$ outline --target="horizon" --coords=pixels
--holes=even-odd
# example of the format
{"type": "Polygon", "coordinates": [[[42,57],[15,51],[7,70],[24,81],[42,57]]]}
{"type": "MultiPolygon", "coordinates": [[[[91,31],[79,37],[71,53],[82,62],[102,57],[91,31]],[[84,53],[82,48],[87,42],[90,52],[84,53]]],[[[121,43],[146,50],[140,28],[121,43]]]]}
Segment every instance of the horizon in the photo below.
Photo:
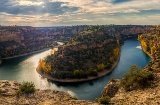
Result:
{"type": "Polygon", "coordinates": [[[62,26],[87,25],[94,25],[99,24],[104,25],[108,24],[123,25],[140,25],[138,24],[145,25],[158,25],[159,20],[160,16],[160,0],[106,0],[86,0],[85,2],[82,0],[34,0],[36,1],[30,0],[1,0],[0,3],[1,3],[0,12],[0,24],[3,26],[14,26],[12,25],[23,26],[44,27],[62,26]]]}

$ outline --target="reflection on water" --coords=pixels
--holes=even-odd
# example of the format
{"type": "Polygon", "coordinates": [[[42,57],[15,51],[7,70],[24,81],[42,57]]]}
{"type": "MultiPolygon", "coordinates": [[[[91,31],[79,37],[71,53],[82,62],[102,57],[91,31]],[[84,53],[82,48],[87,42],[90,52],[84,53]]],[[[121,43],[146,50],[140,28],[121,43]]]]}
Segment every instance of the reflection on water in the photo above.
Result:
{"type": "Polygon", "coordinates": [[[96,98],[101,96],[101,92],[104,87],[108,82],[111,78],[122,78],[122,77],[126,71],[127,72],[132,64],[136,64],[141,67],[143,67],[149,62],[150,58],[144,54],[140,48],[140,45],[138,41],[129,40],[128,42],[127,40],[121,48],[121,55],[120,60],[117,66],[114,70],[113,72],[108,75],[98,79],[87,82],[75,83],[59,83],[51,81],[41,77],[36,71],[36,68],[40,59],[41,59],[50,53],[50,50],[46,51],[40,53],[14,59],[4,61],[2,65],[0,67],[0,79],[3,80],[15,80],[20,82],[25,81],[33,81],[35,84],[36,88],[45,89],[53,89],[61,91],[65,91],[72,95],[77,97],[80,99],[90,100],[94,100],[96,98]]]}

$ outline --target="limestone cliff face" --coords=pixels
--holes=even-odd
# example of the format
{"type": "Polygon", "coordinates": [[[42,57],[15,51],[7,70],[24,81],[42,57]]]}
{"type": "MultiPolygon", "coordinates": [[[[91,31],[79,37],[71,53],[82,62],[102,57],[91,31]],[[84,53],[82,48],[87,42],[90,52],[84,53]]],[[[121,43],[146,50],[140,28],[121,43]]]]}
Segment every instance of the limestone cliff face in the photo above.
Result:
{"type": "Polygon", "coordinates": [[[104,88],[102,92],[102,96],[105,96],[114,97],[118,90],[119,89],[120,81],[119,79],[112,79],[104,88]]]}
{"type": "Polygon", "coordinates": [[[17,81],[0,80],[0,105],[99,105],[99,103],[88,101],[82,100],[78,100],[72,97],[67,93],[54,90],[41,90],[37,89],[34,95],[35,96],[31,96],[27,98],[23,97],[25,96],[20,96],[20,97],[18,100],[16,97],[16,89],[17,91],[21,83],[15,82],[17,81]]]}

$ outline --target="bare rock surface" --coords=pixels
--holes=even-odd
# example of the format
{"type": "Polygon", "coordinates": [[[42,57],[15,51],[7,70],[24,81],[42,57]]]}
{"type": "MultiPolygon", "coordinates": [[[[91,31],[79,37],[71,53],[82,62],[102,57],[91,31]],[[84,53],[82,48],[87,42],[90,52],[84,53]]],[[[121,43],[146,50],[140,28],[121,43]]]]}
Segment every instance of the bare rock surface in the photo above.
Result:
{"type": "Polygon", "coordinates": [[[23,96],[20,96],[18,99],[16,96],[16,89],[17,91],[21,83],[15,82],[17,81],[0,80],[0,105],[99,105],[99,103],[95,102],[88,101],[82,100],[78,100],[74,98],[67,93],[61,91],[51,90],[42,90],[36,89],[36,91],[34,95],[31,95],[27,98],[23,96]]]}

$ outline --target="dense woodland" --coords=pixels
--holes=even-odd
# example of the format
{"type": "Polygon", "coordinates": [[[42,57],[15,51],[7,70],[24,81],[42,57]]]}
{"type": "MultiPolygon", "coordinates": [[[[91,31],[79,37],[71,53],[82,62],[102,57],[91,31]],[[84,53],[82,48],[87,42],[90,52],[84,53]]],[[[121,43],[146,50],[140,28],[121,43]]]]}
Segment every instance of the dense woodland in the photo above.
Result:
{"type": "Polygon", "coordinates": [[[138,34],[142,33],[151,27],[152,26],[136,26],[138,27],[132,26],[113,26],[115,25],[107,26],[99,26],[95,25],[97,26],[90,26],[90,28],[89,29],[78,34],[73,38],[70,38],[70,41],[57,49],[59,50],[53,54],[50,55],[44,59],[41,59],[39,63],[38,70],[51,75],[52,77],[61,79],[76,78],[86,78],[90,76],[97,76],[99,72],[106,70],[109,70],[112,66],[117,60],[119,56],[120,52],[120,44],[122,43],[122,39],[123,35],[132,35],[133,37],[138,35],[138,34]],[[131,30],[133,31],[128,31],[131,30]]]}
{"type": "Polygon", "coordinates": [[[46,48],[52,48],[58,45],[56,41],[61,41],[66,43],[70,40],[75,37],[80,33],[82,32],[84,33],[88,32],[94,28],[104,32],[108,35],[109,35],[121,40],[121,39],[124,40],[130,36],[135,36],[136,38],[138,34],[143,32],[153,26],[128,25],[94,25],[96,26],[88,25],[78,25],[76,26],[71,26],[51,27],[40,27],[20,26],[0,26],[0,59],[17,56],[23,54],[30,53],[30,52],[42,50],[46,48]]]}
{"type": "Polygon", "coordinates": [[[112,65],[117,59],[119,55],[120,51],[120,45],[118,40],[113,36],[109,35],[103,31],[101,31],[95,28],[96,29],[89,30],[81,33],[74,38],[70,38],[72,39],[67,43],[59,48],[59,50],[54,54],[47,57],[44,61],[42,60],[40,61],[39,68],[46,72],[50,74],[54,77],[59,78],[87,78],[87,76],[97,76],[97,73],[105,69],[110,69],[112,65]]]}

